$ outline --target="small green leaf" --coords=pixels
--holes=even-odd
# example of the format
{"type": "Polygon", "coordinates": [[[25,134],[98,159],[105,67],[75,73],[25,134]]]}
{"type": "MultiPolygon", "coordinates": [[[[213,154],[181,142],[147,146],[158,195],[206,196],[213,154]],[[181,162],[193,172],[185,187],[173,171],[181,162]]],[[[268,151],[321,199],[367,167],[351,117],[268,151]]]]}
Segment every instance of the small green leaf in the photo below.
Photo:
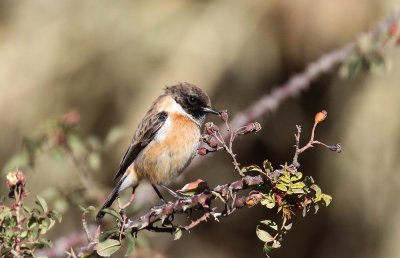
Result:
{"type": "Polygon", "coordinates": [[[319,209],[319,205],[317,204],[315,204],[314,207],[315,211],[315,215],[317,213],[319,209]]]}
{"type": "Polygon", "coordinates": [[[103,212],[112,216],[120,221],[122,221],[122,218],[120,214],[114,209],[110,207],[111,208],[107,208],[102,210],[103,212]]]}
{"type": "Polygon", "coordinates": [[[29,219],[28,224],[28,228],[31,229],[37,226],[37,218],[35,216],[31,216],[29,219]]]}
{"type": "Polygon", "coordinates": [[[36,196],[37,200],[36,199],[35,203],[40,206],[43,212],[46,213],[48,212],[48,207],[46,201],[40,196],[38,195],[36,196]]]}
{"type": "Polygon", "coordinates": [[[50,218],[54,220],[58,220],[59,224],[62,220],[62,217],[59,212],[58,212],[54,210],[50,211],[49,212],[47,215],[49,219],[50,218]]]}
{"type": "Polygon", "coordinates": [[[278,224],[277,226],[276,222],[269,220],[264,220],[259,222],[275,230],[276,232],[278,229],[278,224]]]}
{"type": "Polygon", "coordinates": [[[282,192],[286,192],[288,190],[286,186],[282,184],[277,184],[276,187],[278,189],[282,191],[282,192]]]}
{"type": "Polygon", "coordinates": [[[241,174],[247,173],[254,172],[262,173],[263,172],[261,168],[259,166],[255,165],[249,165],[251,166],[243,167],[240,171],[241,174]]]}
{"type": "Polygon", "coordinates": [[[134,239],[131,233],[132,232],[125,232],[125,236],[127,244],[127,250],[125,256],[129,256],[133,253],[135,245],[134,239]]]}
{"type": "Polygon", "coordinates": [[[331,196],[326,194],[322,194],[321,197],[324,201],[326,206],[329,206],[332,200],[332,197],[331,196]]]}
{"type": "Polygon", "coordinates": [[[175,232],[174,233],[174,240],[177,240],[181,238],[182,234],[182,230],[180,228],[176,228],[175,232]]]}
{"type": "Polygon", "coordinates": [[[291,181],[297,181],[301,179],[303,175],[301,172],[297,172],[294,176],[291,177],[291,181]]]}
{"type": "Polygon", "coordinates": [[[292,185],[292,189],[301,189],[305,187],[305,184],[302,182],[298,182],[292,185]]]}
{"type": "Polygon", "coordinates": [[[52,242],[50,240],[46,239],[39,239],[38,242],[34,243],[33,245],[35,248],[42,249],[46,247],[49,248],[52,246],[52,242]]]}
{"type": "Polygon", "coordinates": [[[97,254],[101,256],[102,257],[108,257],[110,256],[117,251],[118,251],[121,246],[119,241],[114,239],[108,239],[104,241],[97,244],[96,248],[97,254]]]}
{"type": "Polygon", "coordinates": [[[293,224],[291,223],[288,224],[282,227],[285,229],[286,231],[287,229],[287,231],[291,229],[293,224]]]}
{"type": "Polygon", "coordinates": [[[275,207],[275,199],[274,195],[268,195],[268,196],[261,200],[261,204],[265,206],[269,209],[271,209],[275,207]]]}
{"type": "Polygon", "coordinates": [[[9,252],[10,252],[12,248],[10,247],[2,247],[4,248],[0,249],[0,257],[2,257],[7,254],[9,254],[9,252]]]}
{"type": "Polygon", "coordinates": [[[272,172],[274,170],[272,164],[272,163],[267,160],[266,159],[263,163],[263,165],[264,171],[268,173],[268,172],[272,172]]]}
{"type": "Polygon", "coordinates": [[[316,194],[317,198],[320,194],[321,195],[322,192],[320,187],[318,185],[314,184],[309,187],[314,190],[316,194]]]}
{"type": "Polygon", "coordinates": [[[260,229],[259,226],[257,226],[256,231],[257,237],[262,241],[267,243],[268,242],[274,241],[273,240],[274,238],[266,231],[260,229]]]}
{"type": "Polygon", "coordinates": [[[276,249],[281,247],[281,245],[280,241],[276,240],[274,240],[272,246],[272,248],[276,249]]]}

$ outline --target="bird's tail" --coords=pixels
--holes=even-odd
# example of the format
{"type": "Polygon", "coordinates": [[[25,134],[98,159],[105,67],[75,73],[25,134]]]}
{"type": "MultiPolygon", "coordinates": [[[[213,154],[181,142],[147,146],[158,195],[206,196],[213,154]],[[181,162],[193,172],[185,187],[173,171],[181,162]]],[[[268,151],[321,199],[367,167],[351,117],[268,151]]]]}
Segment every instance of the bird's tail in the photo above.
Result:
{"type": "Polygon", "coordinates": [[[115,200],[119,195],[120,192],[131,186],[133,187],[132,191],[132,195],[133,195],[138,184],[136,179],[134,181],[131,174],[125,174],[118,182],[107,198],[103,205],[99,211],[96,216],[96,220],[99,221],[102,219],[105,214],[103,210],[110,207],[115,200]]]}

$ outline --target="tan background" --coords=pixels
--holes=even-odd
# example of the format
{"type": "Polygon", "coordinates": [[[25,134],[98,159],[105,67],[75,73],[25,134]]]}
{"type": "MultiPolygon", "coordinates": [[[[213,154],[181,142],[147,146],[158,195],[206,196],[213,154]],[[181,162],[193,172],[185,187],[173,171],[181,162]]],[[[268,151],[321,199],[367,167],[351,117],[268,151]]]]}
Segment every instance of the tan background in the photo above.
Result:
{"type": "MultiPolygon", "coordinates": [[[[372,26],[379,18],[388,15],[399,2],[394,0],[278,1],[115,1],[8,1],[2,0],[0,7],[0,165],[5,163],[20,147],[22,136],[31,134],[33,129],[44,120],[61,114],[74,107],[81,113],[83,134],[102,137],[113,126],[121,123],[127,132],[123,141],[106,157],[107,161],[96,180],[112,187],[110,180],[140,118],[163,87],[181,81],[188,81],[199,85],[210,94],[215,107],[228,109],[232,114],[251,104],[254,100],[325,52],[341,45],[372,26]]],[[[318,136],[328,142],[340,141],[344,149],[340,156],[316,147],[301,158],[304,173],[313,175],[323,189],[334,196],[332,206],[304,219],[299,219],[279,250],[271,257],[367,257],[400,258],[400,208],[398,199],[400,186],[399,153],[400,148],[399,89],[400,51],[387,52],[388,70],[380,75],[364,74],[348,80],[339,80],[335,74],[323,76],[304,94],[287,102],[273,115],[259,119],[265,130],[242,141],[236,149],[243,164],[260,162],[266,157],[276,165],[291,158],[295,124],[302,124],[305,132],[309,129],[313,114],[324,108],[329,111],[329,119],[320,128],[318,136]]],[[[243,210],[218,224],[213,222],[201,225],[178,241],[172,241],[171,236],[149,234],[150,247],[168,257],[263,257],[262,244],[255,236],[256,222],[269,216],[260,208],[243,210]]],[[[29,175],[29,189],[38,194],[49,185],[67,189],[76,179],[68,167],[59,167],[44,161],[33,175],[29,175]]],[[[224,154],[217,154],[208,163],[188,172],[187,180],[201,177],[213,185],[235,179],[224,154]]],[[[73,212],[56,231],[59,236],[80,229],[79,215],[73,212]]],[[[5,185],[4,177],[0,180],[2,193],[5,185]]]]}

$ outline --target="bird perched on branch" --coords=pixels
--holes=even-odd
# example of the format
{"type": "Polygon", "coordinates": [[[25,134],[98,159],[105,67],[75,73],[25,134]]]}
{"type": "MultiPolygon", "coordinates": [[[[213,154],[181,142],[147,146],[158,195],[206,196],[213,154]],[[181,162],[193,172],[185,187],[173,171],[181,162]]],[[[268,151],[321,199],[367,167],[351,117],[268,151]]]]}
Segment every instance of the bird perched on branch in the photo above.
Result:
{"type": "Polygon", "coordinates": [[[207,114],[217,114],[221,113],[212,108],[209,96],[202,90],[194,85],[189,83],[180,83],[178,85],[167,87],[162,95],[157,98],[139,125],[133,137],[131,144],[122,159],[114,179],[120,178],[97,215],[97,220],[100,220],[104,215],[103,209],[110,207],[121,191],[131,187],[132,193],[130,200],[124,207],[130,204],[133,200],[135,190],[139,183],[145,179],[150,182],[161,200],[165,201],[155,185],[159,185],[167,189],[170,193],[175,194],[172,190],[168,189],[165,185],[180,174],[189,164],[195,155],[200,142],[201,133],[200,128],[204,121],[207,114]]]}

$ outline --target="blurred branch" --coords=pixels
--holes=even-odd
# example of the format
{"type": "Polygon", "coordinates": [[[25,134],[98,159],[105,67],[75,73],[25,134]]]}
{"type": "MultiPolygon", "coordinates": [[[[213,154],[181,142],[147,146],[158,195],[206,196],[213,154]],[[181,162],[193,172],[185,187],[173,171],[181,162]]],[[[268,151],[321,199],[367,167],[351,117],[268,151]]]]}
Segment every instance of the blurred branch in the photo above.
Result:
{"type": "Polygon", "coordinates": [[[291,76],[287,82],[277,86],[268,94],[266,94],[256,101],[246,109],[236,115],[232,120],[232,126],[237,128],[246,124],[266,114],[272,113],[286,100],[292,97],[298,96],[301,92],[307,90],[313,81],[323,74],[329,73],[340,65],[344,64],[352,54],[358,55],[365,57],[373,53],[377,52],[381,55],[391,46],[397,45],[400,34],[399,24],[400,16],[400,9],[394,12],[391,16],[384,19],[380,22],[370,31],[362,35],[355,40],[341,47],[323,55],[317,60],[311,63],[301,72],[291,76]],[[366,49],[366,41],[373,41],[373,45],[366,49]]]}

